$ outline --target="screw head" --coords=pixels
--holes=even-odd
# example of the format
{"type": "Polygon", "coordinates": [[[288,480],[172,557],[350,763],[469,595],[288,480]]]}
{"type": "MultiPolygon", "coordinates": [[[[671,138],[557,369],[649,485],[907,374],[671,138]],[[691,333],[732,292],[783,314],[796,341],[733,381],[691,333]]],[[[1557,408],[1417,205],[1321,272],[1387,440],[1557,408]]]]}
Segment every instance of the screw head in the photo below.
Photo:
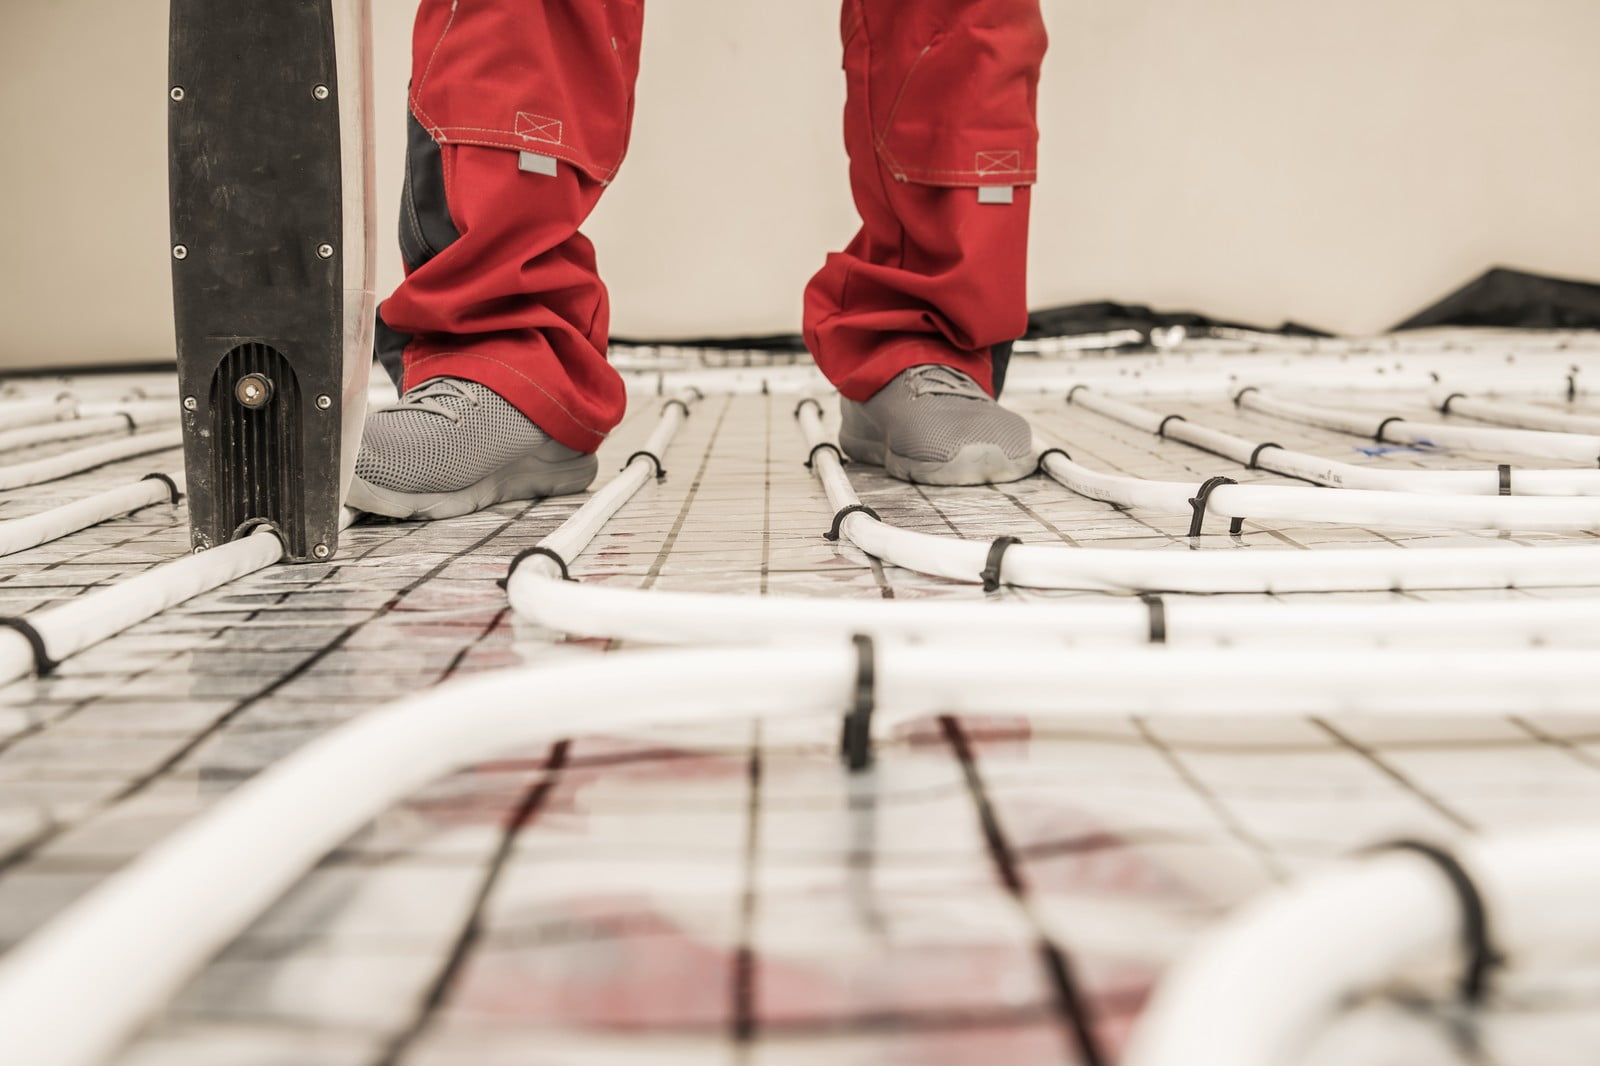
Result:
{"type": "Polygon", "coordinates": [[[174,258],[181,261],[187,259],[189,251],[186,246],[179,244],[174,247],[172,253],[174,258]]]}
{"type": "Polygon", "coordinates": [[[313,95],[316,100],[323,101],[329,99],[331,92],[329,88],[325,85],[316,85],[313,90],[313,95]]]}
{"type": "Polygon", "coordinates": [[[313,547],[313,556],[319,559],[325,559],[329,557],[331,553],[329,547],[325,544],[318,544],[313,547]]]}
{"type": "Polygon", "coordinates": [[[318,396],[315,402],[317,407],[321,410],[327,410],[331,408],[332,404],[332,399],[326,394],[318,396]]]}
{"type": "Polygon", "coordinates": [[[320,245],[317,250],[319,257],[325,260],[333,257],[335,250],[331,244],[325,243],[320,245]]]}
{"type": "Polygon", "coordinates": [[[186,98],[186,91],[184,87],[180,86],[174,86],[170,91],[170,96],[173,101],[180,102],[186,98]]]}
{"type": "Polygon", "coordinates": [[[185,397],[182,404],[185,410],[190,411],[195,411],[198,407],[198,402],[195,396],[185,397]]]}

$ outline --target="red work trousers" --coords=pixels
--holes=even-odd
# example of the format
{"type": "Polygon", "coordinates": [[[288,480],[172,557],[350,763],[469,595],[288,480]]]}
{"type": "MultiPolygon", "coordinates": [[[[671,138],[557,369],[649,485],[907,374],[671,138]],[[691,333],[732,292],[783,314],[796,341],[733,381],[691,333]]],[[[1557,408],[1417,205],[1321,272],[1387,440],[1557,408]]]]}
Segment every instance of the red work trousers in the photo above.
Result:
{"type": "MultiPolygon", "coordinates": [[[[625,391],[606,358],[610,309],[591,243],[578,232],[622,162],[629,139],[644,0],[422,0],[416,24],[410,102],[413,132],[400,229],[407,279],[382,307],[383,334],[404,351],[405,388],[443,375],[474,380],[498,392],[564,445],[593,452],[624,413],[625,391]]],[[[1026,326],[1025,276],[1030,190],[1036,176],[1038,74],[1047,42],[1037,0],[844,0],[842,27],[848,95],[844,123],[854,199],[864,225],[845,250],[829,256],[804,293],[804,334],[821,371],[849,398],[864,400],[909,366],[935,362],[960,368],[992,392],[991,347],[1019,338],[1026,326]]]]}

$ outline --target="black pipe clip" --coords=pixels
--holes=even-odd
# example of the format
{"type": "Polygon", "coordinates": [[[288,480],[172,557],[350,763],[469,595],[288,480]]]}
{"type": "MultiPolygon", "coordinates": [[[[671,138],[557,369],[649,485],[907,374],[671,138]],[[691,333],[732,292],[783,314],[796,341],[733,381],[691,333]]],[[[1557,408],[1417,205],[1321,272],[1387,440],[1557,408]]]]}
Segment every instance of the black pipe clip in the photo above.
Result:
{"type": "Polygon", "coordinates": [[[1152,644],[1165,644],[1167,640],[1167,626],[1164,599],[1155,593],[1142,593],[1139,598],[1148,610],[1148,641],[1152,644]]]}
{"type": "Polygon", "coordinates": [[[625,470],[637,459],[642,457],[650,459],[655,469],[654,477],[657,481],[664,480],[666,476],[666,472],[660,458],[648,450],[639,450],[630,455],[621,469],[625,470]]]}
{"type": "Polygon", "coordinates": [[[1265,442],[1255,447],[1251,454],[1247,463],[1247,469],[1253,470],[1260,469],[1259,464],[1259,459],[1261,455],[1265,450],[1274,448],[1285,450],[1283,446],[1275,442],[1265,442]]]}
{"type": "Polygon", "coordinates": [[[1072,387],[1066,394],[1066,403],[1070,404],[1074,402],[1074,398],[1077,391],[1088,388],[1088,385],[1080,383],[1072,387]]]}
{"type": "Polygon", "coordinates": [[[876,658],[874,641],[868,635],[855,635],[853,641],[857,656],[857,672],[853,703],[843,722],[841,734],[841,757],[852,774],[864,772],[872,766],[874,759],[872,735],[872,721],[876,706],[876,658]]]}
{"type": "Polygon", "coordinates": [[[1503,496],[1512,496],[1512,467],[1508,464],[1499,464],[1498,469],[1498,495],[1503,496]]]}
{"type": "Polygon", "coordinates": [[[1448,415],[1450,412],[1450,407],[1453,401],[1459,398],[1466,398],[1466,394],[1461,392],[1456,392],[1447,396],[1442,402],[1439,408],[1440,413],[1448,415]]]}
{"type": "Polygon", "coordinates": [[[37,677],[46,677],[52,674],[60,664],[48,654],[43,637],[29,621],[20,617],[0,617],[0,629],[9,629],[16,632],[26,640],[30,647],[34,662],[34,671],[37,677]]]}
{"type": "Polygon", "coordinates": [[[1013,536],[1002,536],[995,539],[990,546],[985,567],[979,574],[986,594],[998,591],[1002,586],[1002,570],[1005,553],[1012,547],[1023,542],[1018,538],[1013,536]]]}
{"type": "Polygon", "coordinates": [[[1251,385],[1242,388],[1236,392],[1233,398],[1233,403],[1236,408],[1241,407],[1243,397],[1249,393],[1254,392],[1260,392],[1259,387],[1251,385]]]}
{"type": "Polygon", "coordinates": [[[824,534],[825,539],[836,542],[841,538],[843,520],[853,513],[863,513],[876,520],[882,521],[880,516],[871,508],[863,504],[857,503],[841,509],[835,514],[830,531],[824,534]]]}
{"type": "Polygon", "coordinates": [[[1160,423],[1156,432],[1159,437],[1165,439],[1168,424],[1173,421],[1188,421],[1185,417],[1180,414],[1171,414],[1164,417],[1160,423]]]}
{"type": "Polygon", "coordinates": [[[838,446],[831,442],[823,442],[814,446],[810,451],[804,465],[809,470],[813,470],[818,452],[825,450],[832,451],[841,466],[845,465],[849,462],[838,446]]]}
{"type": "Polygon", "coordinates": [[[662,410],[663,415],[671,407],[675,405],[682,409],[684,419],[690,418],[692,414],[691,408],[683,399],[677,398],[668,399],[663,405],[662,410]]]}
{"type": "Polygon", "coordinates": [[[1073,461],[1071,456],[1066,450],[1056,447],[1052,447],[1046,449],[1039,454],[1034,476],[1045,472],[1045,462],[1046,458],[1053,454],[1061,456],[1069,462],[1073,461]]]}
{"type": "Polygon", "coordinates": [[[1378,425],[1373,438],[1376,443],[1393,443],[1385,441],[1384,434],[1388,426],[1396,422],[1402,422],[1406,420],[1400,416],[1392,416],[1385,419],[1378,425]]]}
{"type": "Polygon", "coordinates": [[[1472,876],[1458,858],[1440,846],[1419,840],[1403,839],[1380,845],[1375,851],[1406,851],[1428,860],[1437,866],[1457,896],[1461,912],[1461,935],[1464,965],[1459,984],[1459,993],[1463,1001],[1470,1005],[1480,1004],[1485,998],[1490,972],[1503,961],[1503,957],[1495,948],[1491,937],[1486,903],[1472,876]]]}
{"type": "MultiPolygon", "coordinates": [[[[1193,512],[1189,534],[1190,538],[1197,538],[1201,536],[1210,497],[1214,490],[1224,485],[1234,485],[1239,484],[1233,479],[1222,476],[1210,478],[1201,485],[1195,497],[1188,501],[1193,508],[1193,512]]],[[[1235,518],[1230,525],[1230,533],[1237,536],[1242,530],[1243,518],[1235,518]]]]}
{"type": "Polygon", "coordinates": [[[819,418],[823,417],[825,413],[819,401],[814,398],[808,397],[799,402],[794,410],[794,417],[798,420],[802,411],[808,404],[815,407],[819,418]]]}
{"type": "Polygon", "coordinates": [[[514,557],[508,567],[505,577],[496,582],[499,588],[506,589],[517,568],[528,558],[540,556],[552,559],[558,566],[561,580],[575,583],[576,579],[571,576],[567,562],[560,554],[551,549],[539,545],[521,551],[514,557]]]}
{"type": "Polygon", "coordinates": [[[175,505],[181,501],[183,495],[179,490],[175,481],[172,477],[164,473],[151,473],[140,479],[144,481],[158,481],[165,484],[169,492],[170,502],[175,505]]]}

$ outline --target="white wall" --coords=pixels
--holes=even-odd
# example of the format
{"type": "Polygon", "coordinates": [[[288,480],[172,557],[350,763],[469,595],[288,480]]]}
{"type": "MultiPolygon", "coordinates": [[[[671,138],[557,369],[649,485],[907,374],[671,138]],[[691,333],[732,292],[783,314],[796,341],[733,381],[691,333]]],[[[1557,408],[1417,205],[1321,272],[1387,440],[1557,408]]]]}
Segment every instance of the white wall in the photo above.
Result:
{"type": "MultiPolygon", "coordinates": [[[[1590,190],[1600,172],[1600,66],[1589,53],[1600,36],[1600,2],[1577,0],[1043,0],[1054,39],[1043,95],[1044,177],[1035,199],[1034,305],[1105,297],[1190,307],[1267,323],[1287,317],[1346,331],[1379,330],[1492,263],[1600,278],[1600,214],[1590,190]]],[[[854,226],[837,132],[842,95],[833,0],[652,0],[632,157],[590,227],[614,292],[618,332],[691,334],[794,329],[801,287],[826,250],[844,243],[854,226]]],[[[0,251],[0,367],[169,358],[171,349],[165,209],[165,3],[161,0],[0,0],[0,109],[8,129],[0,198],[9,214],[0,251]]],[[[377,0],[385,286],[399,274],[393,234],[412,0],[377,0]]]]}

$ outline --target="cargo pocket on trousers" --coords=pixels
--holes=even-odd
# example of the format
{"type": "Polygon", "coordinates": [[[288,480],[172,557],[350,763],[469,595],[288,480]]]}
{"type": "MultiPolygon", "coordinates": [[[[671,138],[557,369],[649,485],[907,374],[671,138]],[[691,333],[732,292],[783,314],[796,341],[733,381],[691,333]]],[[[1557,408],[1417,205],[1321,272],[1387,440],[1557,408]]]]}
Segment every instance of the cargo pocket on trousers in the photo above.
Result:
{"type": "MultiPolygon", "coordinates": [[[[871,71],[874,149],[894,180],[935,186],[976,188],[981,201],[1000,203],[1010,202],[1010,190],[1036,182],[1038,135],[1036,112],[1039,74],[1048,38],[1033,0],[979,0],[977,21],[950,27],[884,65],[878,56],[871,71]]],[[[853,48],[877,44],[856,40],[853,48]]]]}

